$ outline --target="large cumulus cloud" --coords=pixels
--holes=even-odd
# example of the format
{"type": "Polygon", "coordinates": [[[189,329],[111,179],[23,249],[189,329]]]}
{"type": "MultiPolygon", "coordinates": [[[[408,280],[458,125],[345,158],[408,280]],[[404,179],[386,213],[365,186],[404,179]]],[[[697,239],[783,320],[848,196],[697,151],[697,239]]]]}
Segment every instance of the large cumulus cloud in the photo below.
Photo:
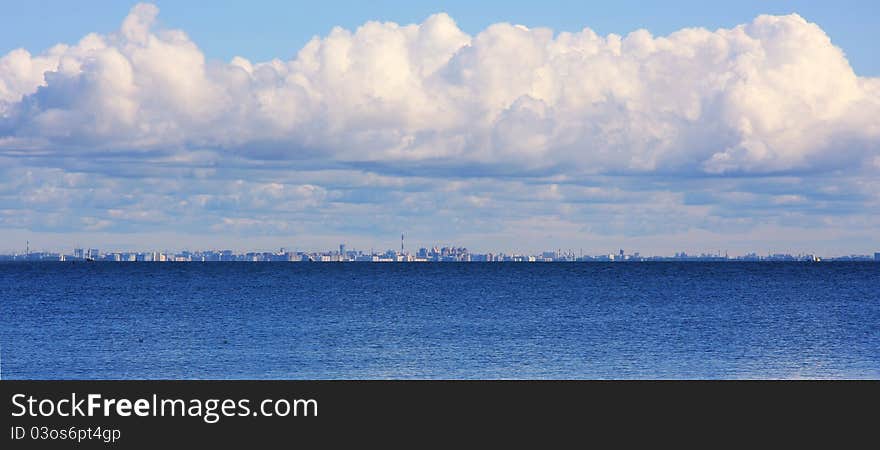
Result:
{"type": "Polygon", "coordinates": [[[727,30],[686,29],[659,38],[642,29],[625,36],[600,36],[588,29],[572,34],[496,23],[475,36],[466,35],[446,14],[437,14],[416,25],[370,22],[353,32],[338,28],[308,43],[293,60],[255,63],[238,56],[228,63],[209,61],[183,31],[159,29],[154,23],[159,10],[151,4],[135,6],[116,34],[87,36],[74,46],[58,45],[38,57],[18,49],[0,58],[0,146],[9,150],[27,149],[72,152],[82,148],[170,153],[182,149],[213,149],[249,158],[316,159],[388,168],[435,167],[452,171],[475,165],[486,171],[558,173],[573,176],[607,173],[779,173],[875,166],[880,135],[880,80],[856,76],[842,52],[818,26],[798,16],[759,16],[753,22],[727,30]]]}
{"type": "Polygon", "coordinates": [[[0,252],[22,241],[51,242],[68,251],[71,245],[128,248],[205,246],[330,248],[342,241],[363,248],[387,244],[392,248],[404,229],[410,242],[456,244],[484,250],[533,251],[566,247],[601,253],[622,247],[669,253],[682,250],[863,252],[880,243],[880,79],[857,76],[843,53],[818,26],[798,16],[762,16],[730,30],[685,29],[659,38],[642,29],[625,36],[600,36],[587,28],[574,34],[498,23],[471,37],[443,13],[416,25],[370,22],[353,31],[338,28],[312,40],[290,61],[253,62],[239,56],[226,63],[209,59],[184,32],[160,27],[157,7],[143,3],[135,7],[114,34],[89,34],[75,44],[59,44],[39,55],[20,48],[0,57],[0,252]]]}

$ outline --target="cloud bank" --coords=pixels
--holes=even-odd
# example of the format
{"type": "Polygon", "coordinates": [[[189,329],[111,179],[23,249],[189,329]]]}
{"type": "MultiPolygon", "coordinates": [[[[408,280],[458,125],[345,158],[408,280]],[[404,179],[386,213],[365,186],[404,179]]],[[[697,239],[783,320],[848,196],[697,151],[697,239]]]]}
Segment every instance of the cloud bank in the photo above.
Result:
{"type": "MultiPolygon", "coordinates": [[[[500,23],[472,36],[461,31],[447,14],[436,14],[415,25],[369,22],[353,31],[335,28],[325,37],[315,37],[290,61],[253,62],[239,56],[228,62],[210,61],[184,32],[157,26],[158,8],[139,3],[113,34],[89,34],[73,45],[60,44],[37,56],[21,48],[0,57],[0,150],[10,172],[19,165],[60,176],[29,182],[10,175],[4,190],[21,198],[6,201],[7,226],[43,228],[77,200],[67,198],[39,214],[39,202],[70,187],[82,173],[96,173],[91,190],[109,189],[104,200],[78,198],[97,215],[74,229],[98,229],[140,216],[210,218],[214,230],[255,226],[294,234],[292,220],[258,218],[313,209],[342,209],[377,217],[360,206],[395,201],[409,206],[387,206],[386,219],[395,220],[414,210],[434,211],[447,202],[474,214],[491,213],[511,222],[543,214],[559,218],[569,236],[585,230],[572,224],[599,218],[625,235],[713,228],[726,211],[742,211],[744,226],[779,225],[787,214],[812,214],[834,219],[876,208],[876,177],[880,172],[880,79],[859,77],[823,29],[797,15],[763,16],[729,30],[684,29],[662,37],[641,29],[624,36],[600,36],[588,28],[572,33],[500,23]],[[626,219],[595,204],[634,203],[644,216],[626,219]],[[149,180],[170,178],[181,186],[161,200],[149,180]],[[823,187],[812,186],[808,177],[822,180],[823,187]],[[650,206],[665,205],[667,217],[650,206]],[[776,211],[767,220],[761,211],[776,211]],[[138,181],[119,179],[127,173],[138,181]]],[[[319,214],[299,222],[332,224],[333,220],[319,214]]],[[[339,233],[350,232],[351,224],[339,223],[339,233]]]]}

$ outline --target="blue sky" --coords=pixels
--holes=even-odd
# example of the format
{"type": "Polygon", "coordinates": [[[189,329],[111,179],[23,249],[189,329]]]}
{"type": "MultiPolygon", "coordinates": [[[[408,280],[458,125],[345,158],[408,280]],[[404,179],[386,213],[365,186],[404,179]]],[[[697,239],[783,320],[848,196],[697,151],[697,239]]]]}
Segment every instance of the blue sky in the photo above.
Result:
{"type": "Polygon", "coordinates": [[[878,18],[876,2],[652,2],[323,2],[193,2],[42,2],[5,3],[0,23],[0,251],[15,251],[28,239],[32,249],[68,250],[74,246],[114,249],[277,248],[394,248],[402,230],[414,245],[455,244],[478,250],[535,251],[561,248],[601,254],[623,248],[648,254],[681,251],[864,253],[880,250],[880,65],[874,47],[878,18]]]}
{"type": "MultiPolygon", "coordinates": [[[[465,32],[474,33],[495,22],[519,23],[532,27],[544,26],[557,30],[576,31],[588,26],[601,34],[615,33],[623,34],[644,27],[656,34],[666,34],[684,27],[729,27],[749,21],[759,14],[784,14],[797,13],[820,25],[848,55],[854,68],[862,75],[880,75],[880,61],[876,58],[875,33],[880,24],[880,3],[868,0],[815,1],[755,0],[720,2],[681,0],[650,2],[629,0],[607,1],[552,0],[540,1],[438,1],[432,2],[395,0],[306,2],[281,0],[223,1],[211,2],[177,0],[155,2],[162,11],[161,21],[165,25],[186,30],[210,57],[228,59],[234,56],[243,56],[253,60],[266,60],[277,57],[289,58],[313,36],[326,34],[334,26],[353,28],[369,20],[417,23],[435,12],[448,12],[465,32]]],[[[90,32],[110,32],[118,27],[119,21],[135,2],[83,0],[77,1],[42,0],[29,2],[5,2],[0,35],[0,52],[4,53],[18,47],[38,51],[60,42],[71,42],[90,32]]]]}

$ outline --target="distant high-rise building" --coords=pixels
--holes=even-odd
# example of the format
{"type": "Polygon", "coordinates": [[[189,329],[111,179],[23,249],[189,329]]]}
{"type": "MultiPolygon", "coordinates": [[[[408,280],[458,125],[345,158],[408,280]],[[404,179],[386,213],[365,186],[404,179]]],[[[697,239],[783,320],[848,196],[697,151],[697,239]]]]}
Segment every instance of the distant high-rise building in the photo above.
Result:
{"type": "Polygon", "coordinates": [[[89,249],[88,252],[88,258],[94,259],[98,259],[98,258],[100,254],[99,249],[89,249]]]}
{"type": "Polygon", "coordinates": [[[84,252],[85,251],[81,248],[76,248],[75,250],[74,248],[74,253],[73,255],[74,257],[79,259],[83,259],[85,255],[84,252]]]}
{"type": "Polygon", "coordinates": [[[346,254],[346,248],[345,244],[340,244],[339,247],[339,254],[343,256],[346,254]]]}

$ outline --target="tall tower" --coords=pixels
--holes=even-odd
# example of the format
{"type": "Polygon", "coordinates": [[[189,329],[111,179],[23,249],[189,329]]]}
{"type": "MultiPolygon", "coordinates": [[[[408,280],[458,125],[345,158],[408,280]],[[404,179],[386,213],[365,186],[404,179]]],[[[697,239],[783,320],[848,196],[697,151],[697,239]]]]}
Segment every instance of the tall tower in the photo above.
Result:
{"type": "Polygon", "coordinates": [[[404,233],[401,233],[401,244],[400,253],[403,254],[404,252],[404,233]]]}

